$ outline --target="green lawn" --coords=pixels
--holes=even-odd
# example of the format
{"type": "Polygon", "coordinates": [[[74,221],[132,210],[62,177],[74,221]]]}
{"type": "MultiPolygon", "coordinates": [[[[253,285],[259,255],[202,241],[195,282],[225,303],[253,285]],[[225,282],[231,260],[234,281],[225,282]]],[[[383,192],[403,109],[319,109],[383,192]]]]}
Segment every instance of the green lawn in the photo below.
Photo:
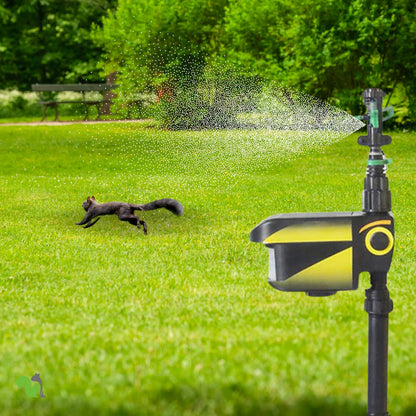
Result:
{"type": "MultiPolygon", "coordinates": [[[[0,248],[1,252],[0,415],[125,415],[204,415],[361,416],[366,413],[367,315],[363,310],[364,288],[369,286],[368,276],[362,276],[358,291],[341,293],[325,299],[276,291],[267,284],[268,252],[262,245],[248,242],[249,231],[268,215],[287,212],[359,210],[368,149],[356,145],[357,134],[330,145],[289,158],[283,152],[255,151],[248,145],[246,153],[210,139],[210,133],[157,131],[144,124],[123,124],[22,127],[0,127],[0,248]],[[90,194],[100,202],[115,200],[142,203],[167,196],[182,201],[186,214],[179,218],[164,210],[143,213],[149,228],[148,236],[114,217],[105,217],[89,230],[74,225],[83,217],[81,202],[90,194]],[[29,377],[40,372],[46,398],[30,398],[15,384],[20,375],[29,377]]],[[[416,416],[416,305],[415,206],[416,134],[392,134],[393,144],[384,149],[393,162],[388,171],[392,193],[397,238],[393,263],[389,276],[389,288],[396,307],[390,316],[389,411],[394,416],[416,416]]]]}

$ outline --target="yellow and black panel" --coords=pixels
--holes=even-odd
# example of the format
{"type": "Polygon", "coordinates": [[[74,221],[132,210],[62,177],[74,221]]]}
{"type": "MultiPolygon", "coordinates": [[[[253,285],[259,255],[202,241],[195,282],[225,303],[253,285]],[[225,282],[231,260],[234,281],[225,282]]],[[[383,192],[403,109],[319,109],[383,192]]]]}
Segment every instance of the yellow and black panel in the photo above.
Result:
{"type": "Polygon", "coordinates": [[[272,286],[280,290],[289,291],[304,291],[310,294],[317,293],[329,294],[341,290],[352,290],[357,288],[359,274],[363,271],[387,271],[390,266],[394,242],[394,230],[393,219],[391,213],[375,214],[369,214],[362,212],[347,212],[345,213],[327,213],[281,214],[270,217],[253,229],[250,235],[251,241],[261,242],[269,248],[269,281],[272,286]]]}
{"type": "Polygon", "coordinates": [[[352,247],[352,229],[351,216],[346,218],[305,218],[295,223],[291,223],[268,236],[263,242],[269,249],[270,256],[269,281],[272,286],[281,290],[292,291],[304,290],[309,291],[327,291],[352,289],[353,258],[352,247]]]}
{"type": "Polygon", "coordinates": [[[286,280],[275,282],[269,276],[269,282],[275,287],[281,290],[300,291],[328,291],[349,290],[353,289],[353,257],[352,246],[326,257],[322,260],[314,263],[307,267],[292,275],[286,280]]]}
{"type": "Polygon", "coordinates": [[[295,243],[318,242],[335,242],[352,241],[352,235],[351,218],[349,215],[346,219],[337,218],[334,220],[326,217],[317,219],[311,218],[306,218],[296,223],[290,223],[283,228],[278,230],[267,237],[263,242],[265,244],[276,243],[295,243]]]}

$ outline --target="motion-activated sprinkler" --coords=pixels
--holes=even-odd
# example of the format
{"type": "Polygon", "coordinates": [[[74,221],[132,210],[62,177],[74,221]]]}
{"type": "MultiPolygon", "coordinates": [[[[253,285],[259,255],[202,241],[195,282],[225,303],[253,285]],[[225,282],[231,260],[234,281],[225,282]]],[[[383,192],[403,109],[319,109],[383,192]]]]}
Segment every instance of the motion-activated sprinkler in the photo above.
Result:
{"type": "Polygon", "coordinates": [[[364,91],[362,95],[367,109],[367,114],[361,117],[367,122],[367,136],[360,136],[357,142],[370,148],[362,198],[362,212],[280,214],[267,218],[251,231],[250,240],[254,242],[262,242],[269,250],[269,282],[274,288],[284,291],[302,291],[311,296],[327,296],[343,290],[357,290],[359,274],[364,271],[370,272],[372,287],[366,291],[365,309],[369,316],[368,373],[368,409],[367,416],[389,416],[387,409],[388,314],[394,309],[387,287],[387,275],[392,259],[394,240],[394,223],[391,208],[391,196],[386,175],[387,165],[391,160],[386,158],[380,147],[391,143],[391,137],[382,134],[383,112],[387,111],[390,115],[384,119],[392,117],[391,108],[382,109],[382,100],[385,94],[381,89],[372,88],[364,91]]]}

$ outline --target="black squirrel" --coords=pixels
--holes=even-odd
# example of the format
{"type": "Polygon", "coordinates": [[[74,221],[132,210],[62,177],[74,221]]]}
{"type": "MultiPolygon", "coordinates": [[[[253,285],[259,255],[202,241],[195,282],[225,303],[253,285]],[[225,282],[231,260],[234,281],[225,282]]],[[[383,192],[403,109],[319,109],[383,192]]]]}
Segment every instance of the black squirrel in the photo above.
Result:
{"type": "Polygon", "coordinates": [[[80,222],[75,225],[82,225],[87,224],[82,228],[88,228],[94,225],[100,218],[98,218],[94,221],[90,222],[94,218],[103,215],[112,215],[116,214],[120,220],[127,221],[138,228],[143,227],[144,234],[147,234],[147,224],[136,215],[135,215],[134,211],[147,211],[164,208],[179,216],[183,214],[184,209],[181,203],[176,200],[167,198],[165,199],[156,200],[146,204],[133,204],[121,202],[111,202],[100,204],[97,203],[94,196],[90,197],[88,196],[87,200],[82,203],[82,206],[87,213],[81,222],[80,222]]]}

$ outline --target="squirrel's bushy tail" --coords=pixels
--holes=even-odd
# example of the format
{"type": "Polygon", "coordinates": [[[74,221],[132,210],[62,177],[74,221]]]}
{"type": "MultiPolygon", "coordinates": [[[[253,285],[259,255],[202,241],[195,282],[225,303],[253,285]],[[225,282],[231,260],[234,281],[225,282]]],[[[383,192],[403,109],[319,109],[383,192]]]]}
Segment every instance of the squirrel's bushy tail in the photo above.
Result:
{"type": "Polygon", "coordinates": [[[179,216],[183,214],[184,210],[183,206],[179,201],[172,199],[166,198],[164,199],[156,200],[146,204],[134,205],[132,204],[133,208],[136,210],[148,211],[157,209],[164,208],[179,216]]]}

